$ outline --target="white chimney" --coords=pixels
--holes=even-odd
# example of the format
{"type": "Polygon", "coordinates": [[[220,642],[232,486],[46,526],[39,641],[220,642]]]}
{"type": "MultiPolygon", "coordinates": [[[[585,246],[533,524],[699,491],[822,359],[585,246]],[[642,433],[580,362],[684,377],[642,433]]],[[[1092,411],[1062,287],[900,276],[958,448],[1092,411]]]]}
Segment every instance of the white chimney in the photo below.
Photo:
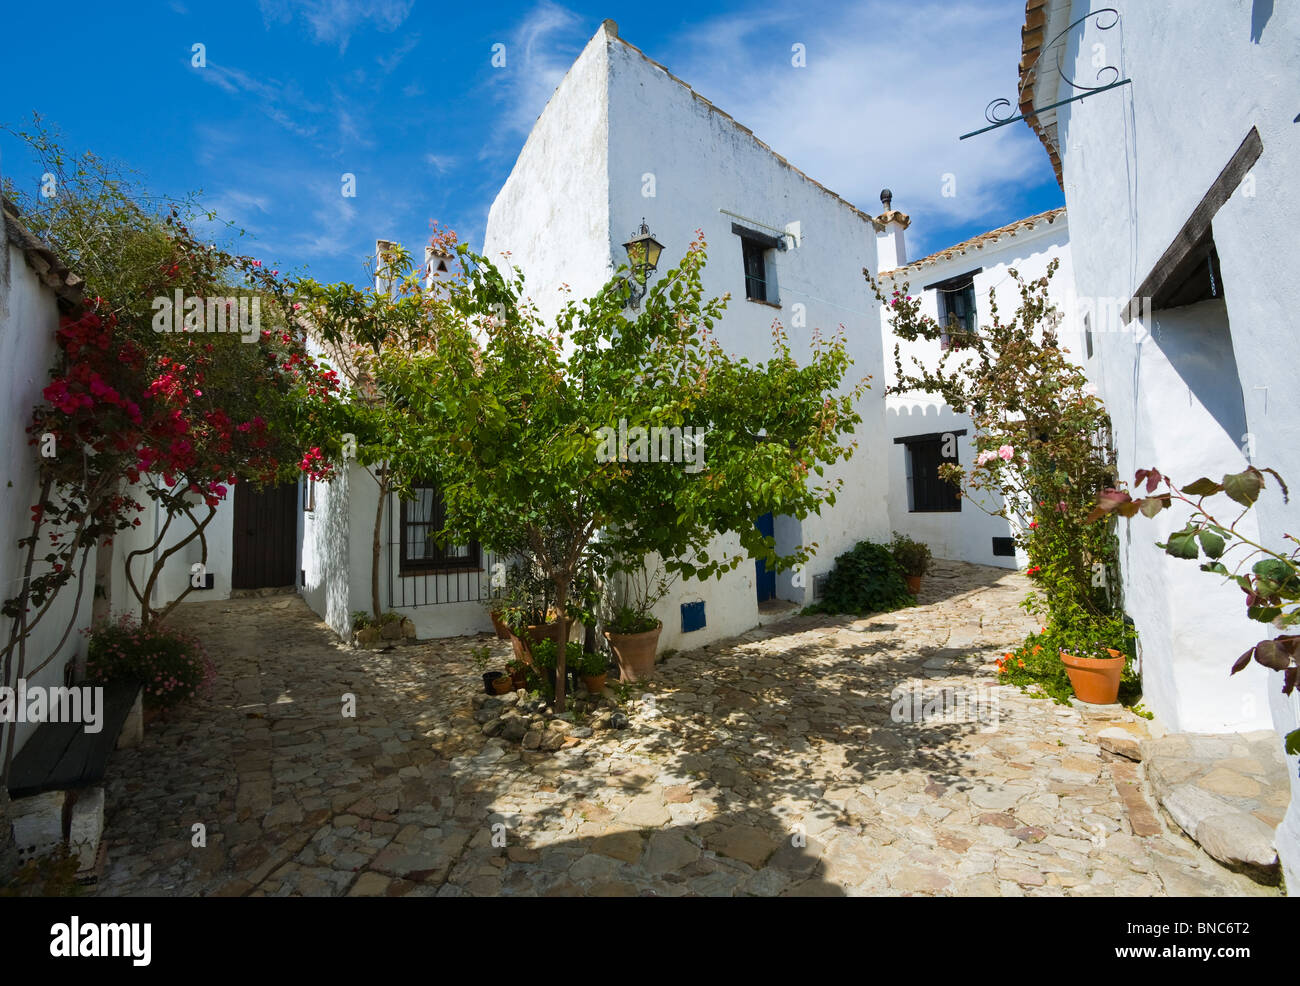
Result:
{"type": "Polygon", "coordinates": [[[892,209],[892,192],[887,188],[881,191],[880,199],[885,210],[872,220],[876,235],[878,266],[878,274],[906,265],[907,261],[904,232],[910,224],[910,216],[892,209]]]}
{"type": "Polygon", "coordinates": [[[439,285],[447,280],[452,276],[451,272],[453,259],[451,255],[439,252],[432,246],[425,246],[425,289],[431,292],[439,290],[439,285]]]}

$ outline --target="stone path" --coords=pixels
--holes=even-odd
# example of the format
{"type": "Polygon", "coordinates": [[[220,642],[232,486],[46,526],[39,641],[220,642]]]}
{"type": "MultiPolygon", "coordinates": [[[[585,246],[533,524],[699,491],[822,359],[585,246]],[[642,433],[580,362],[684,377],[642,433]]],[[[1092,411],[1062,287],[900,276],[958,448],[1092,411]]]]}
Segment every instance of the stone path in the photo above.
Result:
{"type": "Polygon", "coordinates": [[[629,728],[599,730],[555,752],[530,751],[482,731],[469,648],[490,638],[438,641],[376,653],[342,648],[296,597],[188,604],[174,618],[207,642],[221,673],[215,695],[147,728],[144,745],[114,754],[107,797],[108,861],[99,893],[167,895],[955,895],[1224,895],[1277,893],[1223,868],[1153,812],[1143,793],[1141,766],[1103,752],[1095,734],[1116,725],[1141,733],[1141,723],[1126,712],[1056,706],[996,685],[992,660],[1024,636],[1024,579],[1015,572],[940,562],[914,609],[865,619],[795,617],[662,663],[647,690],[624,695],[629,728]],[[355,696],[356,718],[342,715],[346,695],[355,696]],[[203,825],[207,846],[195,847],[195,825],[203,825]]]}

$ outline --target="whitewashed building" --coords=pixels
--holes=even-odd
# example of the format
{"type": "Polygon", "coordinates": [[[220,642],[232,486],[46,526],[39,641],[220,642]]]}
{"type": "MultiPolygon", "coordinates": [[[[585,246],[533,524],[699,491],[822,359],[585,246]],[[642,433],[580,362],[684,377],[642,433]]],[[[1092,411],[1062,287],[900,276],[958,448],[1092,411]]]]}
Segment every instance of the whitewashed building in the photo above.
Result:
{"type": "MultiPolygon", "coordinates": [[[[81,281],[63,262],[27,230],[15,207],[4,200],[5,239],[0,255],[0,422],[0,461],[5,462],[5,479],[0,488],[0,599],[19,595],[27,552],[18,541],[32,534],[32,508],[39,500],[38,459],[25,428],[40,401],[57,354],[56,335],[62,306],[74,306],[80,301],[81,281]]],[[[45,687],[63,685],[65,666],[73,660],[83,639],[78,632],[90,623],[90,594],[88,586],[69,584],[28,639],[26,665],[22,675],[30,686],[45,687]],[[74,625],[60,647],[59,642],[70,622],[74,625]],[[82,594],[79,608],[74,597],[80,588],[82,594]],[[51,658],[36,674],[34,667],[51,658]]],[[[18,722],[15,732],[15,754],[37,728],[37,723],[18,722]]],[[[0,721],[0,761],[3,757],[9,723],[0,721]]],[[[42,574],[46,564],[37,557],[33,575],[42,574]]],[[[10,620],[4,619],[4,640],[8,639],[10,620]]],[[[0,686],[14,686],[14,682],[0,682],[0,686]]]]}
{"type": "MultiPolygon", "coordinates": [[[[885,410],[888,445],[889,511],[892,528],[928,544],[935,557],[1013,568],[1024,563],[1013,542],[1017,532],[1005,518],[993,516],[1002,506],[1001,497],[988,494],[975,501],[957,495],[952,487],[938,479],[938,467],[944,460],[970,465],[974,458],[975,429],[969,415],[955,413],[938,395],[916,392],[886,397],[885,410]]],[[[907,262],[902,238],[910,220],[905,216],[886,225],[882,264],[894,259],[896,266],[885,268],[879,276],[887,298],[895,288],[921,300],[921,312],[946,325],[954,321],[969,333],[989,323],[991,298],[1007,318],[1019,304],[1018,285],[1010,273],[1013,269],[1026,281],[1043,277],[1053,259],[1060,265],[1049,285],[1049,298],[1062,309],[1072,295],[1068,225],[1064,209],[1055,209],[980,235],[915,261],[907,262]]],[[[950,344],[960,345],[960,336],[935,341],[898,339],[890,333],[890,309],[880,311],[885,350],[884,383],[892,387],[898,380],[893,354],[897,344],[904,373],[912,369],[914,360],[932,370],[950,344]]]]}
{"type": "Polygon", "coordinates": [[[771,324],[778,318],[788,330],[795,357],[808,353],[814,328],[830,334],[843,325],[854,364],[849,386],[868,373],[874,380],[860,407],[857,453],[839,468],[846,490],[836,506],[801,522],[785,517],[767,518],[780,553],[799,543],[818,543],[818,554],[806,573],[767,573],[752,562],[718,580],[681,584],[656,610],[664,625],[660,648],[688,648],[749,629],[760,621],[760,602],[773,598],[799,604],[812,601],[815,577],[831,570],[835,556],[862,539],[889,539],[882,379],[883,351],[877,303],[862,275],[862,268],[877,269],[876,237],[883,224],[807,176],[737,121],[619,36],[613,21],[606,21],[577,58],[539,117],[489,215],[484,252],[495,261],[504,250],[524,272],[529,290],[544,315],[557,312],[563,300],[559,285],[566,282],[578,298],[594,293],[627,258],[622,246],[644,221],[665,247],[663,267],[681,256],[699,228],[706,237],[709,261],[703,276],[706,294],[732,296],[715,336],[731,353],[759,361],[771,355],[771,324]]]}
{"type": "MultiPolygon", "coordinates": [[[[1071,217],[1078,345],[1112,417],[1122,477],[1153,465],[1183,484],[1256,465],[1274,467],[1293,485],[1300,481],[1300,420],[1289,407],[1300,350],[1291,288],[1300,278],[1298,174],[1300,170],[1300,11],[1292,4],[1230,2],[1198,4],[1194,18],[1170,2],[1028,0],[1019,98],[1021,112],[1073,100],[1028,117],[1056,168],[1071,217]]],[[[1120,522],[1125,603],[1138,628],[1145,702],[1170,729],[1215,732],[1274,727],[1280,735],[1295,729],[1300,719],[1300,694],[1282,696],[1280,674],[1254,666],[1229,678],[1230,663],[1270,629],[1246,619],[1241,591],[1199,571],[1193,563],[1167,558],[1154,544],[1182,523],[1183,512],[1120,522]]],[[[1285,552],[1284,534],[1300,532],[1300,504],[1286,504],[1272,480],[1242,529],[1285,552]]],[[[1300,886],[1300,762],[1290,757],[1291,806],[1275,837],[1289,885],[1300,886]]]]}

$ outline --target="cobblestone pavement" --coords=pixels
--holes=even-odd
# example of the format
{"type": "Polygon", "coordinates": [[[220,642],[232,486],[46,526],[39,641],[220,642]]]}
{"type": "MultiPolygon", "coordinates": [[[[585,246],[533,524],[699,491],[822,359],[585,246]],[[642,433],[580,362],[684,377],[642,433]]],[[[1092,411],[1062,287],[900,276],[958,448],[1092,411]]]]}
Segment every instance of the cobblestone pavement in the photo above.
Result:
{"type": "Polygon", "coordinates": [[[927,579],[917,608],[865,619],[796,617],[665,661],[646,692],[626,695],[627,729],[576,721],[557,752],[531,751],[483,732],[480,685],[467,651],[487,640],[504,659],[509,647],[484,635],[367,653],[342,647],[296,596],[188,604],[173,618],[206,641],[221,673],[214,695],[147,727],[143,746],[114,753],[107,796],[107,863],[98,893],[161,895],[1205,895],[1276,894],[1217,864],[1155,813],[1144,796],[1140,765],[1103,754],[1095,733],[1118,726],[1141,733],[1141,721],[1114,709],[1084,713],[996,686],[992,660],[1024,636],[1024,577],[1002,570],[945,561],[927,579]],[[345,694],[356,696],[356,718],[342,715],[345,694]],[[205,825],[206,847],[194,847],[195,825],[205,825]]]}

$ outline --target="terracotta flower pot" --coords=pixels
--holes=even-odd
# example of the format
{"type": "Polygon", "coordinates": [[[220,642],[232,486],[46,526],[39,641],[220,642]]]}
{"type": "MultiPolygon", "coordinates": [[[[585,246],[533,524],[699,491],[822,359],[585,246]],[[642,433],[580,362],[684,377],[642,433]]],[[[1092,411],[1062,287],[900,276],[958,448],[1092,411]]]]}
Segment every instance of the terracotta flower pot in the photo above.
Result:
{"type": "Polygon", "coordinates": [[[600,695],[605,687],[607,679],[607,673],[603,673],[598,675],[582,675],[583,682],[588,692],[593,695],[600,695]]]}
{"type": "Polygon", "coordinates": [[[1077,657],[1064,651],[1060,651],[1060,657],[1065,667],[1076,696],[1081,701],[1091,704],[1114,704],[1117,699],[1121,675],[1126,662],[1126,656],[1116,650],[1108,648],[1109,658],[1095,658],[1077,657]]]}
{"type": "Polygon", "coordinates": [[[513,679],[509,673],[501,673],[491,681],[492,687],[495,694],[502,695],[514,690],[513,683],[513,679]]]}
{"type": "Polygon", "coordinates": [[[511,635],[510,630],[501,619],[498,611],[488,611],[498,638],[504,640],[510,639],[511,635]]]}
{"type": "Polygon", "coordinates": [[[499,671],[490,671],[484,673],[482,677],[485,694],[491,695],[502,694],[506,691],[510,690],[509,686],[511,682],[510,677],[499,671]],[[503,690],[499,684],[504,681],[506,686],[503,690]]]}
{"type": "Polygon", "coordinates": [[[635,681],[649,678],[653,673],[657,644],[662,630],[661,626],[648,631],[630,634],[622,634],[605,631],[605,636],[609,642],[617,660],[621,681],[635,681]]]}
{"type": "MultiPolygon", "coordinates": [[[[550,639],[556,642],[558,647],[560,624],[557,620],[553,622],[539,625],[529,625],[526,629],[527,639],[516,636],[512,631],[507,630],[515,658],[527,664],[532,665],[531,645],[546,639],[550,639]]],[[[574,640],[574,631],[577,621],[573,621],[569,628],[568,640],[574,640]]]]}
{"type": "Polygon", "coordinates": [[[921,585],[921,576],[917,575],[906,575],[905,580],[908,592],[914,596],[919,593],[921,585]]]}

